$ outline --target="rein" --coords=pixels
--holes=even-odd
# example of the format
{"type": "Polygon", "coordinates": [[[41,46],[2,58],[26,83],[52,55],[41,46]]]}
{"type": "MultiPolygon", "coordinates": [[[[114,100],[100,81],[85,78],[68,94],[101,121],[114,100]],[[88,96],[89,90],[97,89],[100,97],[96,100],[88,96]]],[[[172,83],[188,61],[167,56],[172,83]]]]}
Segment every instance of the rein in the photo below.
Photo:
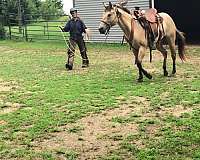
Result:
{"type": "MultiPolygon", "coordinates": [[[[132,43],[134,36],[134,30],[135,20],[138,20],[136,18],[132,17],[131,20],[131,29],[130,33],[128,37],[125,35],[124,35],[127,42],[129,43],[131,49],[132,47],[135,51],[137,49],[133,47],[135,46],[132,45],[132,43]]],[[[119,17],[118,18],[119,20],[119,17]]]]}
{"type": "MultiPolygon", "coordinates": [[[[109,34],[109,31],[108,32],[106,32],[106,37],[104,41],[104,43],[106,43],[109,34]]],[[[103,48],[103,45],[101,46],[101,48],[98,50],[97,54],[99,54],[103,48]]],[[[103,43],[102,43],[103,44],[103,43]]]]}

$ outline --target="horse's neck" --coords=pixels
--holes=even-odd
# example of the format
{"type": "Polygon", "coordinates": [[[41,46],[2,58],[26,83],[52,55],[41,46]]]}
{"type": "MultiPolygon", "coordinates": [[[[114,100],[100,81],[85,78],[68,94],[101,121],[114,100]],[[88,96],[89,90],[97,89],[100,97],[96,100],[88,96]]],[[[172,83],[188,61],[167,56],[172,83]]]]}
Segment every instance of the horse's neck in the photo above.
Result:
{"type": "Polygon", "coordinates": [[[126,37],[129,38],[131,31],[131,24],[132,16],[124,11],[120,9],[121,15],[119,18],[119,22],[118,23],[120,27],[123,31],[126,37]]]}

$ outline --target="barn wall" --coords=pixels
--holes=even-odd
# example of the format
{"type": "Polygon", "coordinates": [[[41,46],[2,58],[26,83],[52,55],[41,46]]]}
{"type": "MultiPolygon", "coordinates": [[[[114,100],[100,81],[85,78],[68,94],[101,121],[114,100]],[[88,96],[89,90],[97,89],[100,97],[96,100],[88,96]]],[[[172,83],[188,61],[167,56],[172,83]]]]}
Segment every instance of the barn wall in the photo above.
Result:
{"type": "Polygon", "coordinates": [[[155,7],[157,8],[158,12],[165,12],[169,14],[173,19],[178,29],[185,33],[186,38],[187,42],[198,43],[199,45],[200,39],[200,23],[199,19],[200,15],[199,13],[200,9],[200,1],[198,0],[189,0],[191,1],[185,0],[178,1],[172,0],[163,1],[159,0],[155,0],[155,7]]]}
{"type": "MultiPolygon", "coordinates": [[[[103,2],[108,2],[110,1],[102,0],[90,0],[92,1],[84,0],[74,0],[74,7],[78,9],[78,13],[81,18],[85,22],[86,26],[90,29],[92,34],[91,39],[92,42],[103,42],[105,39],[105,35],[100,35],[99,31],[98,30],[99,25],[103,12],[104,7],[103,6],[103,2]]],[[[123,34],[120,28],[117,25],[112,28],[111,27],[110,33],[107,40],[108,42],[112,42],[117,43],[121,42],[123,34]]],[[[149,8],[150,4],[150,1],[148,0],[132,0],[128,2],[127,7],[127,8],[132,9],[136,6],[140,6],[142,9],[146,9],[149,8]]],[[[117,2],[117,0],[112,0],[113,3],[117,2]]]]}

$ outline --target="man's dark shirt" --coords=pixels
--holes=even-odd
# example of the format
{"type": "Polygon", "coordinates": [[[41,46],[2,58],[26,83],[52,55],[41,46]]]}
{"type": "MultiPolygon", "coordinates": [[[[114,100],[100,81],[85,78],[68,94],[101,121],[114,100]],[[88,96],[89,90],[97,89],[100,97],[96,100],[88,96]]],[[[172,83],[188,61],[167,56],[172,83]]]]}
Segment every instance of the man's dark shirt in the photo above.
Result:
{"type": "Polygon", "coordinates": [[[81,18],[77,18],[76,21],[73,17],[72,19],[68,21],[63,30],[66,32],[70,32],[70,38],[77,40],[77,39],[82,38],[83,38],[82,34],[83,32],[86,33],[85,29],[87,29],[87,28],[83,22],[83,21],[79,19],[81,18]]]}

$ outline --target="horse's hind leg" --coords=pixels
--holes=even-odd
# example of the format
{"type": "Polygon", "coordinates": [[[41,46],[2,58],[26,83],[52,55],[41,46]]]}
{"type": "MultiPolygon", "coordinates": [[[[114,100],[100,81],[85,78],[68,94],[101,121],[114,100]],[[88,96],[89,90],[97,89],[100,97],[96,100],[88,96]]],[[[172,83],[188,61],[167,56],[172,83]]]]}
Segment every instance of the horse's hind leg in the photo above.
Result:
{"type": "Polygon", "coordinates": [[[138,59],[138,55],[139,51],[134,49],[133,47],[133,52],[135,56],[135,64],[137,65],[139,74],[138,82],[142,82],[143,81],[143,77],[142,68],[141,64],[138,59]]]}
{"type": "Polygon", "coordinates": [[[161,41],[160,41],[156,44],[157,46],[156,45],[157,48],[162,54],[164,58],[163,62],[163,66],[164,76],[168,76],[167,67],[166,68],[167,56],[167,51],[163,46],[161,41]]]}
{"type": "Polygon", "coordinates": [[[170,37],[172,38],[168,38],[168,43],[171,51],[171,55],[173,63],[172,75],[173,74],[177,73],[176,72],[176,56],[175,41],[175,37],[170,37]]]}
{"type": "Polygon", "coordinates": [[[143,75],[141,74],[144,74],[147,78],[152,79],[152,77],[142,66],[142,60],[144,57],[146,49],[144,47],[140,47],[139,49],[138,56],[136,60],[136,63],[139,70],[139,76],[138,80],[140,83],[143,79],[143,75]]]}

